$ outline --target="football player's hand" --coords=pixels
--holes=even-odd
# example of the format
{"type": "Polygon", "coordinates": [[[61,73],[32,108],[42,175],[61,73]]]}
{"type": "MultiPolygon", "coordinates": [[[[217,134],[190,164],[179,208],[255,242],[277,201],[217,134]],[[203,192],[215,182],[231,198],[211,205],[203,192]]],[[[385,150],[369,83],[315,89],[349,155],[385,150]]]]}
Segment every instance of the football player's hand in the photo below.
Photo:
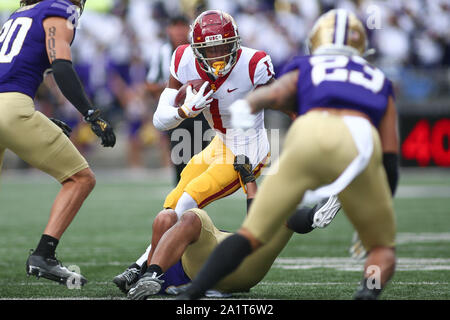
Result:
{"type": "Polygon", "coordinates": [[[209,82],[205,82],[201,87],[197,93],[194,95],[192,87],[190,84],[186,89],[186,96],[184,104],[180,107],[183,112],[187,118],[191,118],[195,117],[205,109],[209,106],[213,99],[209,97],[213,94],[213,90],[210,90],[205,96],[204,93],[206,88],[209,82]]]}
{"type": "Polygon", "coordinates": [[[234,167],[235,171],[237,171],[241,179],[244,184],[255,181],[256,179],[253,173],[252,169],[252,165],[248,157],[244,155],[240,154],[240,155],[235,156],[234,163],[234,167]]]}
{"type": "Polygon", "coordinates": [[[91,129],[97,136],[101,138],[103,147],[113,147],[116,142],[116,137],[114,133],[113,129],[110,124],[101,118],[100,117],[100,110],[96,109],[97,110],[89,110],[88,115],[84,117],[85,121],[91,124],[91,129]]]}
{"type": "Polygon", "coordinates": [[[71,127],[67,125],[67,124],[60,120],[53,118],[48,118],[59,127],[60,127],[65,135],[69,138],[72,131],[71,127]]]}
{"type": "Polygon", "coordinates": [[[256,115],[252,114],[250,106],[247,101],[243,99],[239,99],[234,102],[230,107],[231,117],[231,123],[233,128],[238,129],[242,129],[246,130],[254,126],[256,118],[256,115]]]}

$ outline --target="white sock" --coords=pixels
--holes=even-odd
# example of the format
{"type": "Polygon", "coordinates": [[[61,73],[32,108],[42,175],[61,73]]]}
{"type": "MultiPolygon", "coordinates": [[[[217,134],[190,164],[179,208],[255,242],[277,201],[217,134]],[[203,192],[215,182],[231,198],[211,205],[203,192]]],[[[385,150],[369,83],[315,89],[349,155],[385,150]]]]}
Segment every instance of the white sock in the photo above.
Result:
{"type": "Polygon", "coordinates": [[[193,208],[198,208],[198,206],[196,202],[188,193],[184,192],[178,201],[175,210],[176,213],[178,218],[179,219],[186,210],[193,208]]]}
{"type": "Polygon", "coordinates": [[[136,259],[136,264],[139,264],[137,265],[142,266],[148,259],[149,252],[151,249],[151,244],[150,244],[143,255],[137,260],[136,259]]]}

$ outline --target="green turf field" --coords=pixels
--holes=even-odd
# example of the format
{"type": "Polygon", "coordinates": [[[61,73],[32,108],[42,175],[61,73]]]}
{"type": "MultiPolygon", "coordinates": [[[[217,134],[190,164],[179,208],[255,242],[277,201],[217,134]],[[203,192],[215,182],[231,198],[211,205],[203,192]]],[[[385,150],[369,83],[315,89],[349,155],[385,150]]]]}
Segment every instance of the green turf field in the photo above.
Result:
{"type": "MultiPolygon", "coordinates": [[[[72,290],[44,279],[28,278],[25,272],[25,263],[29,249],[35,247],[45,226],[52,201],[59,189],[58,184],[45,176],[30,174],[9,174],[5,172],[0,183],[0,299],[62,298],[81,299],[125,299],[123,295],[110,280],[143,253],[150,236],[152,219],[161,207],[164,196],[171,188],[170,179],[154,178],[150,175],[135,179],[126,179],[127,175],[113,176],[107,173],[97,173],[97,186],[63,237],[57,251],[58,256],[65,265],[77,265],[90,282],[84,288],[72,290]]],[[[440,171],[403,171],[395,204],[398,228],[398,257],[397,272],[382,296],[383,299],[450,299],[450,174],[448,169],[440,171]]],[[[263,281],[248,293],[236,294],[235,298],[252,299],[350,299],[361,276],[362,262],[349,259],[348,250],[353,230],[341,212],[328,228],[314,231],[307,235],[294,235],[290,242],[263,281]]],[[[235,195],[212,204],[207,209],[216,225],[222,229],[235,230],[241,223],[245,208],[242,191],[235,195]]]]}

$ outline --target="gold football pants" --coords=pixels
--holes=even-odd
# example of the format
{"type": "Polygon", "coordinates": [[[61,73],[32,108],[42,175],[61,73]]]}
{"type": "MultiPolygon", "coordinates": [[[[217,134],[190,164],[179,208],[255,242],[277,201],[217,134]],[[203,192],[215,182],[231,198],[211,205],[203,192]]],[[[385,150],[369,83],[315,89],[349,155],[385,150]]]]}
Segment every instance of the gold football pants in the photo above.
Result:
{"type": "MultiPolygon", "coordinates": [[[[240,292],[247,291],[262,280],[269,270],[276,258],[285,246],[294,232],[289,229],[283,224],[276,230],[267,244],[247,257],[239,267],[232,273],[220,281],[214,288],[223,292],[240,292]]],[[[219,243],[232,234],[227,232],[221,231],[216,228],[208,215],[204,210],[198,209],[190,209],[189,211],[195,212],[200,219],[202,224],[202,229],[199,239],[194,243],[188,246],[182,257],[182,261],[183,269],[190,279],[194,279],[197,274],[212,252],[216,248],[219,243]]]]}
{"type": "MultiPolygon", "coordinates": [[[[330,184],[337,179],[344,170],[358,154],[352,135],[341,117],[322,112],[309,112],[305,115],[300,117],[293,123],[286,136],[284,148],[279,159],[278,165],[273,165],[261,185],[253,202],[249,214],[242,226],[263,243],[269,242],[272,236],[289,217],[301,201],[306,190],[314,190],[321,186],[330,184]]],[[[367,251],[377,246],[393,247],[395,239],[395,222],[391,195],[382,161],[382,154],[380,140],[376,129],[372,126],[373,151],[367,167],[357,176],[350,183],[338,196],[346,215],[357,231],[367,251]]]]}
{"type": "Polygon", "coordinates": [[[60,128],[40,112],[35,110],[33,100],[29,97],[20,93],[0,93],[0,170],[3,159],[5,149],[9,149],[30,165],[47,173],[60,182],[64,181],[76,173],[88,167],[88,163],[71,142],[64,134],[60,128]]]}
{"type": "MultiPolygon", "coordinates": [[[[202,208],[214,201],[227,196],[237,191],[240,187],[239,177],[233,166],[235,156],[229,148],[224,144],[220,138],[216,136],[206,148],[201,152],[193,156],[181,173],[181,178],[175,189],[172,190],[166,198],[163,207],[175,209],[178,201],[184,192],[188,193],[196,202],[199,208],[202,208]]],[[[263,162],[256,166],[254,170],[255,177],[258,177],[264,164],[263,162]]]]}

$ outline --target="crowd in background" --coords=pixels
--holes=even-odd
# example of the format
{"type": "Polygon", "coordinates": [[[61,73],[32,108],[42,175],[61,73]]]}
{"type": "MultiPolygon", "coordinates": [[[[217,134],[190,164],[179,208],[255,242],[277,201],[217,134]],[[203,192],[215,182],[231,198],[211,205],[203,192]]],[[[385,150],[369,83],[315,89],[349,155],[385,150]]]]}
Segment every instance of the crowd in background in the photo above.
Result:
{"type": "MultiPolygon", "coordinates": [[[[265,51],[271,55],[276,72],[293,56],[304,53],[307,35],[318,16],[332,8],[345,8],[354,11],[365,23],[369,36],[370,46],[377,50],[370,60],[386,72],[396,85],[398,98],[417,100],[430,98],[437,93],[447,92],[450,75],[450,0],[396,0],[384,1],[362,0],[216,0],[212,1],[194,0],[113,0],[109,12],[84,11],[73,47],[73,56],[76,68],[92,101],[99,107],[128,140],[128,155],[127,162],[130,167],[148,167],[141,154],[146,146],[154,146],[163,151],[160,166],[170,166],[170,160],[167,156],[167,136],[156,131],[151,124],[152,116],[157,104],[159,94],[165,85],[169,63],[166,58],[166,70],[155,70],[150,67],[155,59],[161,59],[161,49],[169,42],[168,29],[171,19],[184,15],[189,25],[200,12],[209,9],[220,9],[231,14],[237,22],[243,45],[265,51]]],[[[76,109],[69,105],[54,84],[50,76],[46,78],[45,85],[40,88],[37,98],[38,108],[47,115],[57,117],[65,121],[75,129],[72,139],[82,152],[89,152],[96,138],[83,123],[76,109]]],[[[8,18],[3,12],[1,24],[8,18]]]]}

